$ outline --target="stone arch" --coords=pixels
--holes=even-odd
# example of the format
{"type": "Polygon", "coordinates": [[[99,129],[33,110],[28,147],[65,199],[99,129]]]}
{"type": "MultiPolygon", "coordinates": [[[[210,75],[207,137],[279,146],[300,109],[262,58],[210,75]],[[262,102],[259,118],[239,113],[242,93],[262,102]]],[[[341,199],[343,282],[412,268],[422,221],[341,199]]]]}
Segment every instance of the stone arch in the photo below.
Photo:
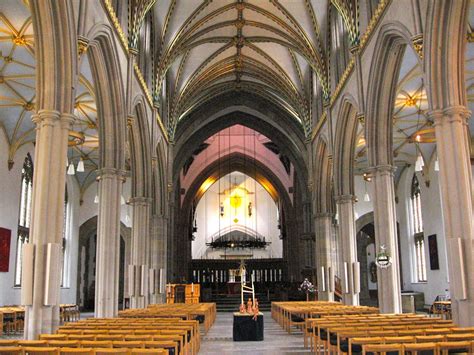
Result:
{"type": "MultiPolygon", "coordinates": [[[[81,291],[80,287],[81,283],[81,266],[81,247],[85,245],[93,233],[97,232],[98,222],[98,216],[96,215],[87,220],[79,227],[78,242],[78,252],[77,275],[77,284],[76,299],[79,301],[81,298],[81,291]]],[[[128,265],[129,261],[131,257],[131,228],[120,222],[120,235],[123,239],[125,243],[125,265],[128,265]]],[[[123,279],[125,285],[127,285],[127,272],[124,272],[123,279]]],[[[124,288],[123,290],[124,294],[125,292],[124,288]]]]}
{"type": "Polygon", "coordinates": [[[313,166],[314,166],[313,195],[313,210],[315,214],[326,213],[332,213],[334,210],[332,191],[332,178],[333,180],[332,164],[329,153],[329,148],[326,139],[320,135],[315,145],[313,156],[315,160],[313,166]]]}
{"type": "Polygon", "coordinates": [[[274,190],[269,192],[274,199],[280,197],[284,207],[287,211],[292,207],[292,203],[287,191],[276,175],[265,166],[250,156],[239,153],[231,153],[215,161],[208,166],[204,168],[197,178],[193,182],[187,191],[182,204],[183,210],[183,215],[186,216],[190,213],[193,200],[198,199],[203,195],[199,193],[199,188],[207,178],[214,177],[216,180],[234,171],[239,171],[253,178],[259,182],[265,181],[267,184],[270,183],[274,190]]]}
{"type": "Polygon", "coordinates": [[[379,31],[373,57],[371,62],[367,96],[365,133],[369,166],[389,165],[393,165],[392,119],[397,82],[406,46],[412,44],[410,31],[402,24],[397,22],[384,24],[379,31]]]}
{"type": "Polygon", "coordinates": [[[156,145],[154,151],[156,155],[153,172],[153,185],[154,183],[153,191],[154,195],[152,204],[153,208],[153,214],[163,216],[167,216],[167,209],[166,204],[168,200],[168,196],[167,187],[168,183],[167,174],[167,160],[166,147],[162,138],[156,145]]]}
{"type": "Polygon", "coordinates": [[[124,89],[123,81],[121,76],[120,63],[118,56],[117,46],[114,37],[113,29],[105,25],[96,25],[91,30],[88,35],[90,39],[88,51],[89,60],[94,82],[98,114],[100,122],[99,127],[99,159],[101,168],[109,168],[124,169],[125,161],[126,113],[124,89]]]}
{"type": "Polygon", "coordinates": [[[342,99],[340,108],[337,117],[334,148],[334,163],[335,169],[334,174],[335,190],[336,196],[347,195],[354,195],[354,161],[356,141],[358,123],[357,118],[357,114],[358,110],[354,99],[351,95],[347,95],[342,99]]]}
{"type": "Polygon", "coordinates": [[[30,2],[34,32],[36,64],[36,107],[40,110],[53,110],[62,113],[72,113],[74,108],[75,86],[77,75],[77,43],[73,7],[68,1],[39,0],[30,2]]]}
{"type": "Polygon", "coordinates": [[[302,172],[297,176],[301,186],[305,188],[308,174],[307,168],[305,138],[302,128],[297,126],[294,120],[284,119],[286,114],[269,104],[242,93],[236,97],[228,97],[224,95],[212,100],[195,111],[188,117],[178,123],[176,134],[177,139],[175,147],[175,161],[173,167],[173,180],[175,181],[188,156],[195,150],[200,143],[212,135],[235,124],[240,124],[259,132],[265,135],[281,148],[282,153],[288,156],[298,172],[302,172]]]}
{"type": "Polygon", "coordinates": [[[426,83],[428,100],[431,110],[437,110],[448,107],[467,106],[467,100],[464,71],[465,65],[466,34],[467,22],[469,13],[469,1],[429,1],[426,22],[426,31],[424,63],[426,68],[426,83]]]}
{"type": "Polygon", "coordinates": [[[132,193],[132,197],[151,197],[151,183],[152,177],[151,166],[152,164],[150,154],[151,156],[150,136],[147,113],[143,97],[138,97],[133,103],[135,118],[129,121],[129,138],[131,155],[132,193]]]}

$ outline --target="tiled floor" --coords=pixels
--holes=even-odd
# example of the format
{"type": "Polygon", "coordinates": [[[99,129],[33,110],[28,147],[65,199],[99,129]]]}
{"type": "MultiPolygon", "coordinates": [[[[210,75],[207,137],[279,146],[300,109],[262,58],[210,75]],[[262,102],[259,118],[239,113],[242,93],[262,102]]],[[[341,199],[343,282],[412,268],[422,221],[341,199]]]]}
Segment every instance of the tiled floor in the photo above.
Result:
{"type": "Polygon", "coordinates": [[[258,342],[233,342],[232,337],[233,317],[233,313],[218,313],[216,321],[213,326],[209,331],[207,335],[203,335],[200,354],[218,354],[222,355],[233,354],[260,355],[295,354],[306,354],[311,352],[303,347],[303,336],[301,332],[297,332],[291,335],[284,331],[271,317],[270,312],[264,312],[264,341],[258,342]]]}

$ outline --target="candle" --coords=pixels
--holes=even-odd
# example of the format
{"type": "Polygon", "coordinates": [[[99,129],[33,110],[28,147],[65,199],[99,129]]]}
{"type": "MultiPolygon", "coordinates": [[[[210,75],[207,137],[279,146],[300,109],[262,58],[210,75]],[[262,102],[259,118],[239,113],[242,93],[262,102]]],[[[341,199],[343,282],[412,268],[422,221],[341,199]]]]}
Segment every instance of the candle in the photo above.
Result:
{"type": "Polygon", "coordinates": [[[194,293],[194,285],[192,282],[191,287],[191,292],[194,293]]]}

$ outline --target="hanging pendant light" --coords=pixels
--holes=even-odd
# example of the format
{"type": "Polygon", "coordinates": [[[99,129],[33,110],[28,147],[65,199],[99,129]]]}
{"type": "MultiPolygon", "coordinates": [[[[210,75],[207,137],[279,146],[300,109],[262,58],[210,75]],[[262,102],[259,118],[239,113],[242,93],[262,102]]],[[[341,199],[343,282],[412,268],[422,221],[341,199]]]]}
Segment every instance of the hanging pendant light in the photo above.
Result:
{"type": "Polygon", "coordinates": [[[415,172],[421,172],[424,165],[424,163],[423,158],[421,154],[418,154],[417,159],[415,165],[415,172]]]}
{"type": "Polygon", "coordinates": [[[73,163],[71,162],[69,165],[67,172],[68,175],[75,175],[75,171],[73,163]]]}
{"type": "Polygon", "coordinates": [[[435,161],[434,170],[435,171],[437,171],[438,173],[439,169],[439,163],[438,156],[435,161]]]}
{"type": "Polygon", "coordinates": [[[367,190],[367,183],[368,182],[364,181],[365,189],[365,193],[363,199],[366,202],[370,202],[370,197],[367,190]]]}
{"type": "Polygon", "coordinates": [[[84,162],[82,158],[83,157],[81,157],[78,163],[76,170],[78,172],[84,172],[85,170],[84,166],[84,162]]]}
{"type": "Polygon", "coordinates": [[[124,205],[126,202],[124,197],[123,196],[122,194],[121,197],[121,205],[124,205]]]}
{"type": "Polygon", "coordinates": [[[99,198],[97,194],[96,194],[94,199],[94,203],[97,204],[99,203],[99,198]]]}

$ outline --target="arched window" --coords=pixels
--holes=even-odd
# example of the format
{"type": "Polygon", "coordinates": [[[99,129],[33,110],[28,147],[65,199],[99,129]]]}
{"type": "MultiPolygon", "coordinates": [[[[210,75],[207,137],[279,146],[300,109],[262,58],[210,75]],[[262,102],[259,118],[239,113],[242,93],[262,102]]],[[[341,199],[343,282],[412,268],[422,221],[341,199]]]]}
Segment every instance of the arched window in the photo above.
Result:
{"type": "Polygon", "coordinates": [[[421,204],[421,191],[418,179],[417,178],[415,173],[412,180],[411,192],[412,212],[413,227],[414,235],[414,242],[416,273],[416,277],[418,282],[423,282],[427,281],[426,274],[426,263],[424,245],[424,239],[423,226],[421,204]]]}
{"type": "Polygon", "coordinates": [[[17,248],[15,278],[14,282],[16,286],[21,286],[21,277],[22,255],[22,246],[29,241],[29,232],[31,212],[32,191],[33,169],[33,163],[30,154],[27,154],[26,158],[25,158],[22,170],[21,189],[20,201],[19,220],[18,225],[17,248]]]}

